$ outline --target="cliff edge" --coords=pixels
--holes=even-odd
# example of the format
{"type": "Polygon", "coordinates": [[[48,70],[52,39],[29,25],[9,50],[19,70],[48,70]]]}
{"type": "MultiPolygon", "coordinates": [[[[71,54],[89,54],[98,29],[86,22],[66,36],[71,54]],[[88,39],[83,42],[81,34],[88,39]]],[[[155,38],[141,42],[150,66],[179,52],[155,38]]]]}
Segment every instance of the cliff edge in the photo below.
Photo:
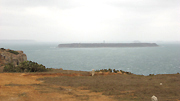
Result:
{"type": "Polygon", "coordinates": [[[27,57],[26,54],[23,53],[23,51],[16,51],[8,49],[0,48],[0,68],[3,68],[4,65],[9,63],[13,63],[13,65],[19,65],[21,62],[26,61],[27,61],[27,57]]]}

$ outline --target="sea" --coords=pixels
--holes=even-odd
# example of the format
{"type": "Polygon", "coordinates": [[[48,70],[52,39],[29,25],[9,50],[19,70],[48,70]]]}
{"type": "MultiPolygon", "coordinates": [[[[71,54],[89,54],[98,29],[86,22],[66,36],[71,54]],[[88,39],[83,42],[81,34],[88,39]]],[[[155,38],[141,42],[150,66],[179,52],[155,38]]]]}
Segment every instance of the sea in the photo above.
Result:
{"type": "Polygon", "coordinates": [[[104,69],[110,69],[108,68],[119,70],[127,71],[136,74],[140,75],[159,74],[171,74],[180,73],[180,43],[163,43],[157,44],[160,46],[158,47],[134,47],[112,48],[58,48],[58,43],[44,43],[40,42],[28,43],[12,43],[0,42],[0,48],[10,49],[15,50],[21,50],[26,54],[29,61],[33,61],[42,64],[48,68],[61,68],[65,70],[91,71],[93,69],[97,70],[104,69]]]}

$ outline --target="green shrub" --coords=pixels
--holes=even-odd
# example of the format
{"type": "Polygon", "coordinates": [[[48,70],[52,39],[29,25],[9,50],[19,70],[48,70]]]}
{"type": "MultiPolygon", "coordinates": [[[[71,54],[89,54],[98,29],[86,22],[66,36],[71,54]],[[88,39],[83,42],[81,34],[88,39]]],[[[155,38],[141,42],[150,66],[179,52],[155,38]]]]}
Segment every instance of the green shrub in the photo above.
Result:
{"type": "Polygon", "coordinates": [[[149,76],[154,76],[154,74],[149,74],[149,76]]]}
{"type": "Polygon", "coordinates": [[[2,50],[6,50],[4,48],[0,48],[2,50]]]}
{"type": "Polygon", "coordinates": [[[16,67],[11,63],[10,63],[6,65],[5,66],[3,70],[3,72],[16,72],[16,67]]]}
{"type": "Polygon", "coordinates": [[[112,72],[112,69],[109,68],[108,71],[111,72],[112,72]]]}
{"type": "Polygon", "coordinates": [[[121,72],[127,74],[132,74],[134,73],[123,71],[124,70],[119,70],[113,69],[113,70],[109,68],[110,69],[105,69],[95,70],[95,72],[101,72],[99,71],[104,72],[115,72],[113,73],[121,72]]]}
{"type": "Polygon", "coordinates": [[[39,64],[35,62],[30,61],[26,61],[21,63],[19,63],[21,64],[17,67],[20,68],[21,71],[19,72],[40,72],[47,71],[46,67],[41,64],[39,64]]]}
{"type": "Polygon", "coordinates": [[[95,70],[95,72],[100,72],[100,70],[95,70]]]}
{"type": "Polygon", "coordinates": [[[125,71],[121,70],[120,71],[120,72],[125,73],[125,71]]]}
{"type": "Polygon", "coordinates": [[[19,53],[18,52],[13,50],[9,50],[8,52],[18,55],[19,53]]]}
{"type": "Polygon", "coordinates": [[[103,72],[108,72],[108,70],[107,69],[103,69],[103,72]]]}
{"type": "Polygon", "coordinates": [[[115,73],[119,72],[119,70],[117,70],[113,69],[114,74],[115,73]]]}
{"type": "Polygon", "coordinates": [[[25,62],[21,62],[20,65],[19,64],[16,68],[13,64],[7,64],[4,68],[3,72],[42,72],[47,71],[46,67],[41,64],[35,63],[37,62],[27,61],[23,61],[25,62]]]}

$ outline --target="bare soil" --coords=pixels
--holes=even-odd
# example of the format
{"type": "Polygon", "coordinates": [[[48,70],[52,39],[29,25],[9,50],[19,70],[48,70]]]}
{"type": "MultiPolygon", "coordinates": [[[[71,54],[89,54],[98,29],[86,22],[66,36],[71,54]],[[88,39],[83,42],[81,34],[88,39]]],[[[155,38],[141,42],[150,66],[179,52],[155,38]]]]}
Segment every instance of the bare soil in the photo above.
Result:
{"type": "Polygon", "coordinates": [[[168,74],[149,76],[135,75],[119,74],[111,73],[101,74],[97,74],[92,77],[89,72],[79,71],[63,70],[59,69],[57,70],[52,70],[51,72],[37,73],[0,73],[0,100],[3,101],[61,101],[150,101],[151,96],[156,95],[159,101],[180,101],[180,74],[168,74]]]}

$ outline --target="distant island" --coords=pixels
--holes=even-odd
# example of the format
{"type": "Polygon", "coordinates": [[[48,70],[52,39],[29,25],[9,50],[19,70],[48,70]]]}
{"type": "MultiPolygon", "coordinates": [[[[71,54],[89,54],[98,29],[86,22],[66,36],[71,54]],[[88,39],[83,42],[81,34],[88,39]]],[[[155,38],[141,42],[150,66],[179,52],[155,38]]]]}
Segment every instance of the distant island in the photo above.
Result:
{"type": "Polygon", "coordinates": [[[61,48],[93,48],[108,47],[155,47],[159,46],[155,43],[67,43],[65,44],[59,44],[58,47],[61,48]]]}

